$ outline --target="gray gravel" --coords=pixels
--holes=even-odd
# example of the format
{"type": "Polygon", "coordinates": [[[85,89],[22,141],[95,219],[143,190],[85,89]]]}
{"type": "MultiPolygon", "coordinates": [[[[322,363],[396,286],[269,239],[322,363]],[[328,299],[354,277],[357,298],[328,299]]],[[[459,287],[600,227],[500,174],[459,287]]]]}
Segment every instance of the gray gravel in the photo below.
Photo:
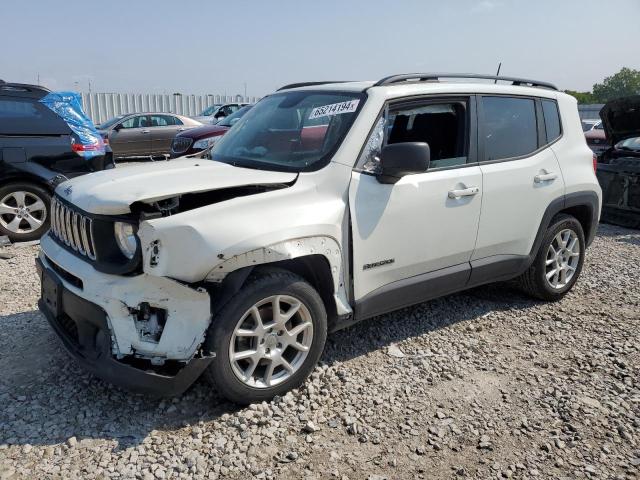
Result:
{"type": "Polygon", "coordinates": [[[239,408],[223,401],[201,381],[179,399],[157,400],[134,396],[91,377],[70,361],[35,306],[39,289],[33,261],[38,247],[7,247],[0,250],[16,254],[0,263],[0,478],[286,478],[388,479],[405,478],[639,478],[640,462],[640,232],[602,225],[577,287],[562,301],[553,305],[532,301],[505,285],[487,286],[380,317],[330,336],[322,362],[302,388],[272,402],[239,408]]]}

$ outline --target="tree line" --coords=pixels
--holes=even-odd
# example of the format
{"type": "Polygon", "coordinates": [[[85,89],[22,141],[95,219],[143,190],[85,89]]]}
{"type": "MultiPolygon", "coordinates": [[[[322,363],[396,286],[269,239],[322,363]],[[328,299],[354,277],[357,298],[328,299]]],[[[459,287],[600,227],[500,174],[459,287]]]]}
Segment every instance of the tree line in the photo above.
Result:
{"type": "Polygon", "coordinates": [[[640,71],[624,67],[616,74],[605,78],[603,82],[594,84],[591,92],[582,92],[570,90],[565,90],[565,93],[572,95],[577,99],[579,104],[592,104],[605,103],[612,99],[634,95],[640,95],[640,71]]]}

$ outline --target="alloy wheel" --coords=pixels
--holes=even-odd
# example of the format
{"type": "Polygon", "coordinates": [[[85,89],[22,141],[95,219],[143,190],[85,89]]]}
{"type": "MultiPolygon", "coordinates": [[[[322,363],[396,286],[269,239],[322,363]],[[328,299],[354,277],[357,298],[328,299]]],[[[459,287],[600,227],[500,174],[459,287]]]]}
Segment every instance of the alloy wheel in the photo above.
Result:
{"type": "Polygon", "coordinates": [[[577,233],[570,229],[564,229],[557,234],[553,239],[547,250],[545,276],[550,286],[555,289],[560,289],[564,287],[571,281],[575,274],[580,260],[580,244],[577,233]]]}
{"type": "Polygon", "coordinates": [[[10,193],[0,200],[0,223],[4,228],[13,233],[20,234],[28,234],[33,232],[40,228],[46,221],[47,213],[46,205],[42,199],[37,195],[31,192],[25,191],[16,191],[10,193]]]}
{"type": "Polygon", "coordinates": [[[313,341],[313,324],[309,310],[301,301],[289,295],[274,295],[259,301],[246,311],[235,327],[230,341],[229,358],[234,375],[245,384],[254,388],[269,388],[284,382],[297,372],[305,362],[313,341]]]}

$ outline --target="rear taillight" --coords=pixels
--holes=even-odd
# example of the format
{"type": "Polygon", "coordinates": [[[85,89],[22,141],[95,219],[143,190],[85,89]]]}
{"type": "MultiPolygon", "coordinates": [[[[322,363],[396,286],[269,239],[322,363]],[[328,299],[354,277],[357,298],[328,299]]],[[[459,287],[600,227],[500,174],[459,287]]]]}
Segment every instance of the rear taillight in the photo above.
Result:
{"type": "Polygon", "coordinates": [[[99,152],[104,153],[105,143],[102,139],[95,143],[86,145],[76,141],[73,138],[71,142],[71,150],[81,156],[95,156],[95,154],[99,152]]]}
{"type": "Polygon", "coordinates": [[[594,173],[596,173],[597,169],[598,159],[597,155],[594,152],[592,157],[594,173]]]}

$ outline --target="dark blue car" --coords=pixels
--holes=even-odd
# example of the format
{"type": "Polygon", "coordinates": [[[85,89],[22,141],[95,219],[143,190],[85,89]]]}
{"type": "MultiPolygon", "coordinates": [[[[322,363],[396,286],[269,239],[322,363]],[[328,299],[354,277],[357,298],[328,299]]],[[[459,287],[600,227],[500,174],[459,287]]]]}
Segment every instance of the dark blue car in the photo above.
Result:
{"type": "Polygon", "coordinates": [[[71,92],[52,92],[41,86],[7,83],[0,80],[0,236],[6,235],[13,241],[27,241],[37,239],[48,229],[50,196],[56,186],[68,178],[113,167],[112,155],[91,121],[83,112],[79,95],[71,92]]]}

